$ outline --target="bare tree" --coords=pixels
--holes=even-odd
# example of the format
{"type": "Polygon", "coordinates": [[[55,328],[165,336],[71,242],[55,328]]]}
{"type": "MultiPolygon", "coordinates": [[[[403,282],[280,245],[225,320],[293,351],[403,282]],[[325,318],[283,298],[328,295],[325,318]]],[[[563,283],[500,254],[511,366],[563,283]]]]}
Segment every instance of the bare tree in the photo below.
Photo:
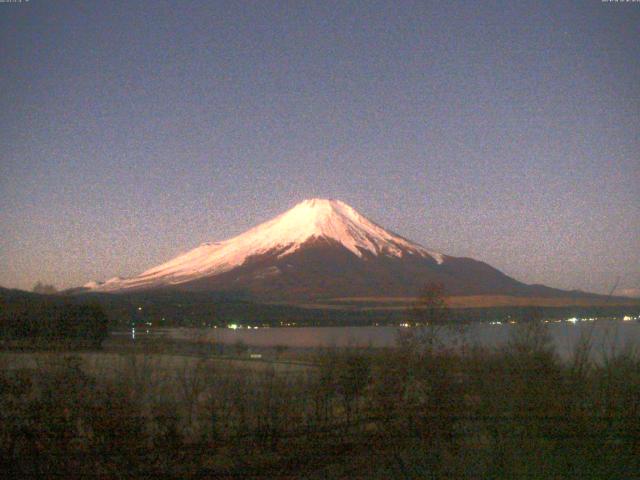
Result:
{"type": "Polygon", "coordinates": [[[185,358],[177,373],[176,382],[178,386],[181,401],[186,406],[186,421],[189,428],[193,427],[194,416],[200,396],[204,393],[208,386],[207,371],[209,367],[206,358],[198,358],[195,362],[188,358],[185,358]]]}
{"type": "Polygon", "coordinates": [[[409,310],[409,318],[407,322],[409,327],[418,327],[399,334],[398,342],[400,346],[411,351],[422,349],[432,350],[442,345],[442,331],[451,321],[451,313],[446,301],[444,286],[440,283],[430,283],[425,286],[420,295],[409,310]]]}
{"type": "Polygon", "coordinates": [[[347,353],[341,358],[341,362],[337,377],[337,390],[341,394],[344,404],[345,411],[347,415],[347,423],[351,423],[352,413],[358,414],[358,403],[360,397],[369,383],[371,376],[371,362],[369,357],[360,353],[347,353]]]}
{"type": "Polygon", "coordinates": [[[249,349],[249,347],[243,340],[239,339],[234,343],[234,350],[236,355],[239,356],[245,356],[249,349]]]}
{"type": "Polygon", "coordinates": [[[34,293],[49,295],[50,294],[54,294],[58,292],[57,288],[53,285],[49,284],[43,284],[43,283],[39,281],[34,285],[33,290],[34,293]]]}
{"type": "Polygon", "coordinates": [[[276,358],[279,359],[283,356],[283,354],[287,351],[289,347],[285,345],[276,345],[274,348],[276,354],[276,358]]]}

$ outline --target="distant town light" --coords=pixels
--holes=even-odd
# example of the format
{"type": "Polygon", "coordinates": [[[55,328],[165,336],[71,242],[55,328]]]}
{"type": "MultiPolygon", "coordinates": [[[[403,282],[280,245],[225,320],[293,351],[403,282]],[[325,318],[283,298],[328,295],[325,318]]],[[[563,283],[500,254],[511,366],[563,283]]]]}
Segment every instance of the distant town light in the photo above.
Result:
{"type": "Polygon", "coordinates": [[[571,317],[573,318],[568,318],[566,321],[571,323],[574,324],[578,322],[578,319],[575,317],[571,317]]]}
{"type": "Polygon", "coordinates": [[[236,330],[240,327],[236,324],[230,324],[229,323],[228,328],[234,330],[236,330]]]}

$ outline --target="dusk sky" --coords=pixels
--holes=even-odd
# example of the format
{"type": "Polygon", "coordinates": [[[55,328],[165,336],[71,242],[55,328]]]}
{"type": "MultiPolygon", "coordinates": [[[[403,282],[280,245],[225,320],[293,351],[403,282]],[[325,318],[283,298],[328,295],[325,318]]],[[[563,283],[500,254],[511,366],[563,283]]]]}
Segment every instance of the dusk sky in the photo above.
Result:
{"type": "Polygon", "coordinates": [[[617,3],[592,0],[569,2],[354,2],[74,1],[32,0],[0,4],[0,286],[31,289],[38,280],[64,289],[98,279],[136,274],[204,242],[227,239],[312,197],[339,198],[383,226],[432,249],[483,260],[522,281],[606,293],[620,277],[619,290],[640,288],[640,3],[617,3]]]}

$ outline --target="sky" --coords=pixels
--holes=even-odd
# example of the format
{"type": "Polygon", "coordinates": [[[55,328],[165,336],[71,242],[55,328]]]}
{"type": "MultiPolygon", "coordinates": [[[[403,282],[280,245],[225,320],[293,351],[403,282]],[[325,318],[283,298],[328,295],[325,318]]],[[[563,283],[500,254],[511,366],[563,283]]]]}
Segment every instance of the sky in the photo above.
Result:
{"type": "Polygon", "coordinates": [[[0,286],[29,289],[39,280],[63,289],[114,276],[131,276],[205,242],[227,239],[312,197],[341,199],[377,223],[436,251],[483,260],[524,282],[597,292],[640,288],[640,3],[540,1],[479,2],[219,1],[104,1],[26,0],[19,3],[0,3],[0,286]]]}

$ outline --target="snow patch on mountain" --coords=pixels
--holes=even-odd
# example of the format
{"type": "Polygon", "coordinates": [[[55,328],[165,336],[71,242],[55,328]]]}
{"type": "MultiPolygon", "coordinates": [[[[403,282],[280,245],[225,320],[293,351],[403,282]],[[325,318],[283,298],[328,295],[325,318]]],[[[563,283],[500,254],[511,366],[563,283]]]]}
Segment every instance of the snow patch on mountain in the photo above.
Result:
{"type": "Polygon", "coordinates": [[[346,204],[338,200],[310,199],[298,204],[288,211],[231,239],[221,242],[205,243],[165,263],[144,272],[138,276],[128,279],[115,278],[98,285],[90,283],[84,286],[93,290],[110,291],[185,283],[203,277],[223,273],[241,265],[250,257],[275,251],[280,258],[297,251],[305,242],[315,239],[328,239],[339,243],[355,255],[362,258],[366,255],[400,257],[411,255],[433,258],[439,265],[445,261],[445,255],[427,249],[388,231],[368,219],[346,204]]]}

